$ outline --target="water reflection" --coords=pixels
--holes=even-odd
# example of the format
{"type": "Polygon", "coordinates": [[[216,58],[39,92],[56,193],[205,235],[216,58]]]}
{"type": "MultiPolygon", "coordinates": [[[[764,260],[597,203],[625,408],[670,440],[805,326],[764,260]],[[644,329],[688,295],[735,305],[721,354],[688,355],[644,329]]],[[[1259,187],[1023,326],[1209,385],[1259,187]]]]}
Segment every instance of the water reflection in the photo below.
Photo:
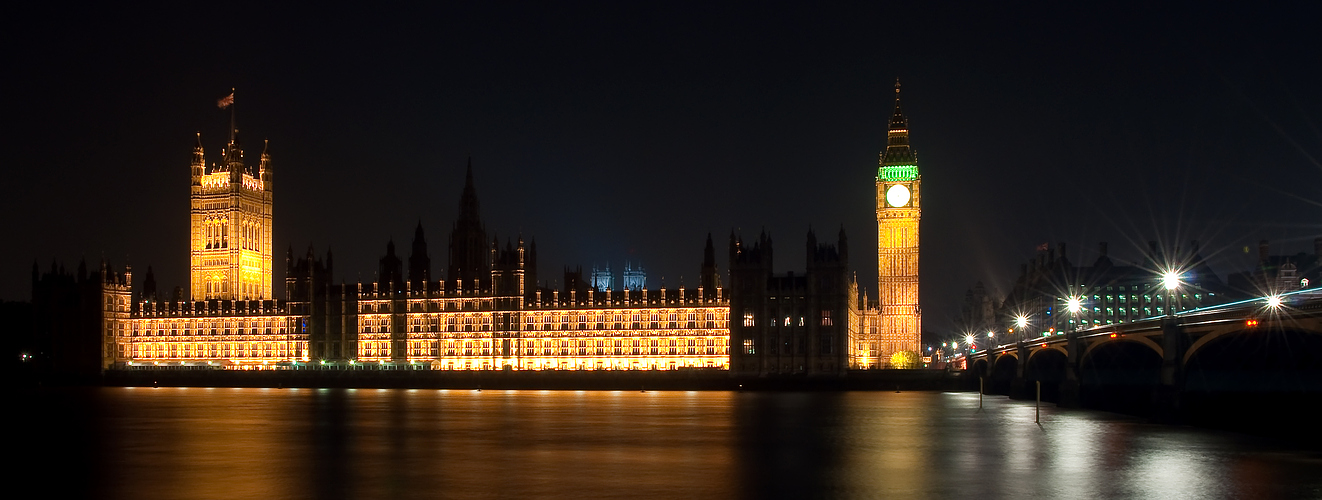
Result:
{"type": "Polygon", "coordinates": [[[46,390],[17,394],[25,404],[17,444],[33,458],[19,467],[23,490],[105,497],[219,498],[254,497],[378,498],[383,497],[739,497],[746,498],[873,497],[1165,497],[1322,496],[1322,465],[1316,456],[1229,434],[1153,425],[1108,414],[1043,408],[1043,424],[1034,424],[1032,405],[990,397],[979,411],[976,395],[952,393],[793,393],[259,389],[112,389],[46,390]],[[37,482],[49,470],[64,470],[63,482],[37,482]]]}

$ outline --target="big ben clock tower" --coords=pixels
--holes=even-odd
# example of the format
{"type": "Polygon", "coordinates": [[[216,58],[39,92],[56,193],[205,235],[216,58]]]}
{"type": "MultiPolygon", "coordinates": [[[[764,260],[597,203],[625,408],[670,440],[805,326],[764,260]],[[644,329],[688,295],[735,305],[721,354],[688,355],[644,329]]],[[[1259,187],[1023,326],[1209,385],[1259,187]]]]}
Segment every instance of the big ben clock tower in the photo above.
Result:
{"type": "Polygon", "coordinates": [[[899,97],[900,85],[897,79],[895,86],[895,108],[889,123],[886,149],[881,153],[876,180],[876,212],[878,225],[879,301],[879,329],[877,336],[883,357],[904,351],[916,352],[920,350],[921,312],[919,304],[919,235],[921,212],[921,178],[915,154],[910,147],[908,121],[902,111],[899,97]]]}

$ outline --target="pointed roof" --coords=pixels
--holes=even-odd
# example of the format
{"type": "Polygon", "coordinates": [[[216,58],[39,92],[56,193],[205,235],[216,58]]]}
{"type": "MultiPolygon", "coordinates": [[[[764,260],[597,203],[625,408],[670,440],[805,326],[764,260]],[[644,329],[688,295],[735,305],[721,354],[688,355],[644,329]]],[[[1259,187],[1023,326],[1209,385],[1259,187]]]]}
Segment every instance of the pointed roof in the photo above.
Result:
{"type": "Polygon", "coordinates": [[[908,122],[907,118],[904,114],[902,109],[900,96],[901,85],[897,77],[895,85],[895,105],[893,113],[889,123],[889,130],[894,131],[907,130],[908,126],[908,122]]]}
{"type": "Polygon", "coordinates": [[[471,159],[471,156],[468,161],[465,184],[462,192],[460,201],[459,220],[478,221],[480,218],[480,206],[475,191],[471,159]]]}
{"type": "Polygon", "coordinates": [[[419,219],[416,228],[415,227],[414,243],[415,247],[421,241],[425,246],[424,230],[419,217],[419,219]]]}
{"type": "Polygon", "coordinates": [[[888,125],[887,148],[882,152],[879,164],[878,178],[882,180],[897,181],[917,179],[918,173],[916,155],[910,146],[909,139],[909,125],[908,120],[902,109],[900,99],[900,84],[897,78],[895,86],[895,108],[888,125]]]}

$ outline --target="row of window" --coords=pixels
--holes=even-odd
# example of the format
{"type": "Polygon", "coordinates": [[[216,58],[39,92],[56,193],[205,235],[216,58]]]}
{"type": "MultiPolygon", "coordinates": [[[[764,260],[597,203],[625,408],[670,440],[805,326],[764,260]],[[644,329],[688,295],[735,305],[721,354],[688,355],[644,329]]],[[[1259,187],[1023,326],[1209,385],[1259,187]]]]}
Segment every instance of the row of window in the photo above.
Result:
{"type": "MultiPolygon", "coordinates": [[[[536,339],[503,343],[492,339],[473,340],[409,341],[407,349],[412,356],[440,355],[451,356],[487,356],[502,354],[502,345],[512,350],[511,355],[543,356],[596,355],[725,355],[727,341],[723,338],[705,338],[673,339],[637,339],[627,340],[613,339],[536,339]]],[[[391,341],[366,341],[360,343],[361,350],[360,355],[366,357],[389,356],[391,341]]]]}
{"type": "MultiPolygon", "coordinates": [[[[769,318],[769,326],[795,326],[795,318],[789,315],[783,316],[783,319],[778,315],[769,318]]],[[[820,326],[833,326],[834,320],[831,310],[820,310],[820,326]]],[[[752,327],[756,326],[756,319],[753,311],[744,311],[743,316],[743,327],[752,327]]],[[[804,327],[806,322],[804,316],[797,316],[797,326],[804,327]]]]}
{"type": "MultiPolygon", "coordinates": [[[[806,339],[800,338],[785,337],[779,341],[776,337],[770,337],[767,344],[766,355],[807,355],[807,344],[806,339]]],[[[834,353],[834,344],[832,335],[822,335],[819,339],[819,345],[818,354],[827,355],[834,353]]],[[[743,339],[743,353],[747,355],[757,355],[757,342],[753,339],[743,339]]]]}
{"type": "MultiPolygon", "coordinates": [[[[253,328],[247,330],[241,329],[221,329],[214,328],[210,329],[195,329],[197,335],[257,335],[261,334],[270,335],[274,334],[283,335],[287,333],[287,329],[283,328],[274,329],[270,328],[261,329],[253,328]]],[[[146,330],[140,331],[134,330],[131,336],[189,336],[193,334],[194,330],[188,329],[182,330],[182,334],[177,330],[161,330],[146,330]]]]}
{"type": "Polygon", "coordinates": [[[253,343],[139,343],[118,345],[119,357],[137,359],[188,359],[211,358],[299,358],[307,355],[305,342],[258,342],[253,343]]]}

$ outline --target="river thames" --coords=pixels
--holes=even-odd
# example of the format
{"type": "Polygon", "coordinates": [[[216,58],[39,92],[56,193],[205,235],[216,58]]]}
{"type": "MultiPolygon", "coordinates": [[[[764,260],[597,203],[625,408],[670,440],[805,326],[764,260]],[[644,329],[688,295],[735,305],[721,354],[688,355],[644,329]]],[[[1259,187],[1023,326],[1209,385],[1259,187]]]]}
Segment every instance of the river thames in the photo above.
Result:
{"type": "Polygon", "coordinates": [[[352,389],[103,388],[18,391],[18,432],[10,442],[24,459],[12,480],[19,492],[110,498],[1152,498],[1322,498],[1322,453],[1260,438],[1211,430],[1151,424],[1126,416],[1043,405],[1040,425],[1036,423],[1033,403],[988,396],[979,410],[977,394],[928,392],[846,392],[790,393],[352,389]]]}

